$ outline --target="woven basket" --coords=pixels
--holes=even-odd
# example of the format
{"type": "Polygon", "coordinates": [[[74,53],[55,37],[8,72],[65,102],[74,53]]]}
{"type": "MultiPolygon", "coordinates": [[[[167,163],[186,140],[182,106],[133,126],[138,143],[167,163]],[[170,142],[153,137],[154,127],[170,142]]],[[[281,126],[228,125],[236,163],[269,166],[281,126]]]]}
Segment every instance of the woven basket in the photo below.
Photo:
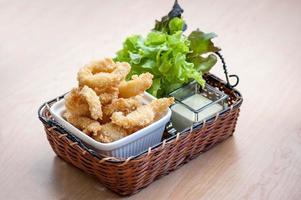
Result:
{"type": "Polygon", "coordinates": [[[228,101],[228,108],[215,116],[188,130],[185,130],[172,136],[165,137],[161,143],[135,157],[130,157],[124,160],[116,158],[97,155],[93,150],[89,149],[77,138],[72,135],[53,120],[49,111],[49,107],[55,102],[64,97],[62,96],[57,98],[42,105],[39,110],[39,119],[43,122],[49,143],[56,154],[64,160],[79,168],[85,172],[97,178],[104,186],[120,195],[130,195],[136,193],[143,188],[147,186],[160,177],[168,174],[212,147],[232,135],[235,129],[240,107],[242,102],[242,97],[240,93],[215,76],[210,74],[205,77],[207,82],[211,85],[226,93],[229,96],[228,101]]]}

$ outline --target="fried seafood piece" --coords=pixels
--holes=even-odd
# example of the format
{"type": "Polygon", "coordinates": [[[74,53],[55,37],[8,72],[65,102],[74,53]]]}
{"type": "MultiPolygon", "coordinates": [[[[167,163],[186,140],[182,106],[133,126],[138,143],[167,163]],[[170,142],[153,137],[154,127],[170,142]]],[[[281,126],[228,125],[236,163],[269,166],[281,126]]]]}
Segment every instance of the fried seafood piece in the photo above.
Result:
{"type": "Polygon", "coordinates": [[[103,120],[105,121],[109,121],[112,114],[115,112],[119,111],[125,114],[127,114],[135,110],[140,106],[142,105],[142,97],[139,95],[137,95],[137,96],[129,98],[122,98],[114,99],[111,104],[109,104],[103,107],[103,120]]]}
{"type": "Polygon", "coordinates": [[[79,116],[83,116],[90,117],[94,119],[101,119],[102,117],[101,102],[100,104],[99,98],[94,91],[90,88],[86,86],[85,85],[82,89],[78,88],[73,88],[69,94],[65,97],[65,105],[67,110],[72,113],[79,116]]]}
{"type": "Polygon", "coordinates": [[[131,133],[140,129],[150,124],[155,120],[159,119],[170,105],[174,103],[174,98],[170,97],[171,98],[164,98],[153,100],[150,104],[144,105],[139,107],[135,110],[126,115],[124,113],[120,112],[115,112],[113,113],[111,118],[112,122],[113,123],[123,128],[128,130],[131,133]]]}
{"type": "Polygon", "coordinates": [[[88,105],[86,100],[85,99],[81,94],[80,96],[80,89],[78,88],[73,88],[68,95],[65,96],[65,106],[68,111],[76,115],[81,116],[90,116],[89,105],[88,105]]]}
{"type": "Polygon", "coordinates": [[[101,129],[101,126],[99,122],[90,118],[81,116],[75,115],[67,111],[67,112],[64,113],[63,116],[67,121],[76,127],[81,130],[85,133],[90,136],[92,135],[96,135],[101,129]]]}
{"type": "Polygon", "coordinates": [[[128,135],[126,130],[110,122],[103,125],[101,125],[101,129],[96,133],[98,134],[94,134],[93,133],[92,138],[100,142],[106,143],[115,141],[120,139],[128,135]]]}
{"type": "Polygon", "coordinates": [[[110,58],[105,58],[101,60],[95,60],[86,65],[85,67],[88,69],[94,74],[98,73],[103,72],[111,73],[115,68],[116,70],[116,65],[114,61],[110,58]]]}
{"type": "Polygon", "coordinates": [[[81,130],[86,134],[90,136],[97,141],[106,143],[108,142],[112,142],[128,135],[126,130],[116,125],[111,123],[107,123],[103,125],[101,125],[98,121],[90,119],[90,118],[75,115],[67,111],[63,115],[64,118],[70,123],[76,127],[81,130]]]}
{"type": "Polygon", "coordinates": [[[138,95],[142,93],[146,90],[150,88],[152,84],[153,75],[152,74],[147,72],[148,73],[143,73],[139,75],[140,76],[134,75],[132,76],[132,80],[128,81],[124,81],[120,83],[119,88],[119,96],[122,97],[127,98],[138,95]]]}
{"type": "Polygon", "coordinates": [[[84,86],[80,91],[80,95],[82,95],[85,99],[88,104],[91,117],[91,118],[96,120],[98,119],[102,119],[102,108],[101,103],[99,99],[99,98],[95,92],[95,91],[90,88],[86,86],[84,86]]]}
{"type": "Polygon", "coordinates": [[[157,120],[161,118],[165,113],[167,109],[170,105],[174,104],[174,99],[173,97],[169,97],[167,98],[162,98],[154,100],[150,103],[151,108],[152,106],[153,111],[155,114],[155,120],[157,120]]]}
{"type": "Polygon", "coordinates": [[[104,89],[98,88],[94,88],[94,90],[99,97],[100,100],[102,105],[106,105],[111,103],[113,100],[118,98],[119,91],[117,87],[111,87],[104,89]]]}
{"type": "Polygon", "coordinates": [[[68,111],[76,115],[90,117],[96,120],[96,119],[100,119],[102,118],[102,114],[101,105],[99,98],[94,91],[90,88],[86,86],[82,87],[84,88],[76,88],[72,89],[70,93],[65,97],[65,105],[68,111]]]}
{"type": "Polygon", "coordinates": [[[142,99],[140,95],[134,97],[128,98],[119,98],[112,101],[112,103],[104,107],[104,112],[106,115],[110,115],[114,113],[112,112],[120,111],[127,114],[134,110],[138,107],[142,105],[142,99]]]}
{"type": "Polygon", "coordinates": [[[93,69],[95,68],[91,68],[90,65],[86,66],[85,66],[79,70],[77,79],[78,79],[80,87],[81,86],[86,85],[92,88],[106,89],[110,87],[115,87],[119,85],[122,80],[126,77],[129,72],[131,68],[129,64],[125,62],[117,62],[116,64],[115,62],[115,67],[112,72],[108,71],[101,71],[100,69],[94,70],[93,69]]]}
{"type": "Polygon", "coordinates": [[[142,106],[140,107],[139,107],[134,111],[130,113],[127,115],[125,115],[121,112],[114,112],[111,117],[112,123],[113,123],[128,130],[131,133],[136,131],[152,123],[155,117],[154,113],[151,107],[149,106],[142,106]]]}

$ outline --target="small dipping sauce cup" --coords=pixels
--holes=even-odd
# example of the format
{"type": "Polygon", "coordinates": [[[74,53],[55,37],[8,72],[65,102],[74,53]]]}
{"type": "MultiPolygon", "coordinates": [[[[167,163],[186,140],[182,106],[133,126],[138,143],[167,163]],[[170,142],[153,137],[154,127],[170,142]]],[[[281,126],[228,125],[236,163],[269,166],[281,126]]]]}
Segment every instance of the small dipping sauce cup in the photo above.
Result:
{"type": "Polygon", "coordinates": [[[188,84],[176,90],[169,95],[175,97],[176,103],[171,108],[172,112],[172,116],[171,118],[173,127],[178,131],[181,131],[187,128],[195,125],[215,115],[219,112],[223,110],[227,107],[227,100],[228,96],[222,92],[215,88],[207,84],[205,86],[203,89],[198,83],[194,81],[194,82],[188,84]]]}

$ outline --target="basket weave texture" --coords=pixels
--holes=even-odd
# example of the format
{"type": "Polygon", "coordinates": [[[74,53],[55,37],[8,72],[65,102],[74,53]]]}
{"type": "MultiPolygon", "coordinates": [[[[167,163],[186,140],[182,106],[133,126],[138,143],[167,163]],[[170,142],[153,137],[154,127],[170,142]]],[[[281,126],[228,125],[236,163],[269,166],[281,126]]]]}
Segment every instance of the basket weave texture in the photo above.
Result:
{"type": "Polygon", "coordinates": [[[125,160],[121,160],[117,158],[107,157],[102,157],[96,154],[84,145],[77,139],[53,121],[47,107],[51,105],[55,100],[43,105],[39,111],[39,116],[44,125],[48,140],[53,150],[59,157],[98,179],[104,186],[120,195],[130,195],[136,193],[160,177],[168,174],[212,147],[216,144],[231,136],[234,132],[242,101],[242,97],[239,92],[227,86],[223,81],[212,75],[208,75],[206,78],[207,83],[223,91],[229,96],[228,101],[229,108],[225,111],[213,117],[206,122],[205,121],[197,126],[177,134],[170,138],[164,139],[161,143],[136,157],[131,157],[125,160]]]}

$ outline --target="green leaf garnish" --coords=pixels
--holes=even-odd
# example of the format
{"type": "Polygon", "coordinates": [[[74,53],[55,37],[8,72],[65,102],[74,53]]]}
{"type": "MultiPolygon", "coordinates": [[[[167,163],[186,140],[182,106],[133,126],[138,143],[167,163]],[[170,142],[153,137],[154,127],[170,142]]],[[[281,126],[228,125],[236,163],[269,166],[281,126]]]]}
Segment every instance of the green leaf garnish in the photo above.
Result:
{"type": "Polygon", "coordinates": [[[220,50],[219,48],[214,46],[213,42],[210,40],[217,36],[215,33],[203,33],[202,31],[198,30],[195,31],[191,32],[191,33],[188,37],[189,41],[191,42],[190,47],[192,51],[193,54],[202,54],[210,52],[216,52],[220,50]]]}
{"type": "Polygon", "coordinates": [[[204,33],[198,30],[192,32],[188,37],[183,34],[183,32],[187,27],[181,15],[183,10],[176,1],[171,11],[159,21],[156,21],[155,27],[145,38],[139,35],[134,35],[129,37],[124,41],[122,50],[118,51],[115,60],[128,62],[132,67],[128,78],[135,74],[139,74],[149,72],[153,74],[154,76],[152,87],[147,91],[157,97],[167,96],[171,92],[185,84],[195,79],[203,88],[205,85],[205,80],[203,79],[203,75],[208,72],[217,63],[217,57],[213,54],[221,49],[215,46],[211,40],[217,36],[213,33],[204,33]]]}
{"type": "Polygon", "coordinates": [[[179,27],[181,24],[181,29],[178,30],[185,31],[187,27],[187,26],[184,21],[184,20],[181,19],[181,21],[179,20],[173,21],[170,25],[170,21],[176,18],[180,19],[182,14],[184,11],[180,6],[176,0],[171,11],[166,16],[162,17],[161,21],[156,20],[155,22],[155,26],[154,30],[163,32],[168,33],[173,33],[171,29],[175,28],[175,26],[179,27]],[[170,27],[171,25],[172,27],[172,28],[170,27]]]}

